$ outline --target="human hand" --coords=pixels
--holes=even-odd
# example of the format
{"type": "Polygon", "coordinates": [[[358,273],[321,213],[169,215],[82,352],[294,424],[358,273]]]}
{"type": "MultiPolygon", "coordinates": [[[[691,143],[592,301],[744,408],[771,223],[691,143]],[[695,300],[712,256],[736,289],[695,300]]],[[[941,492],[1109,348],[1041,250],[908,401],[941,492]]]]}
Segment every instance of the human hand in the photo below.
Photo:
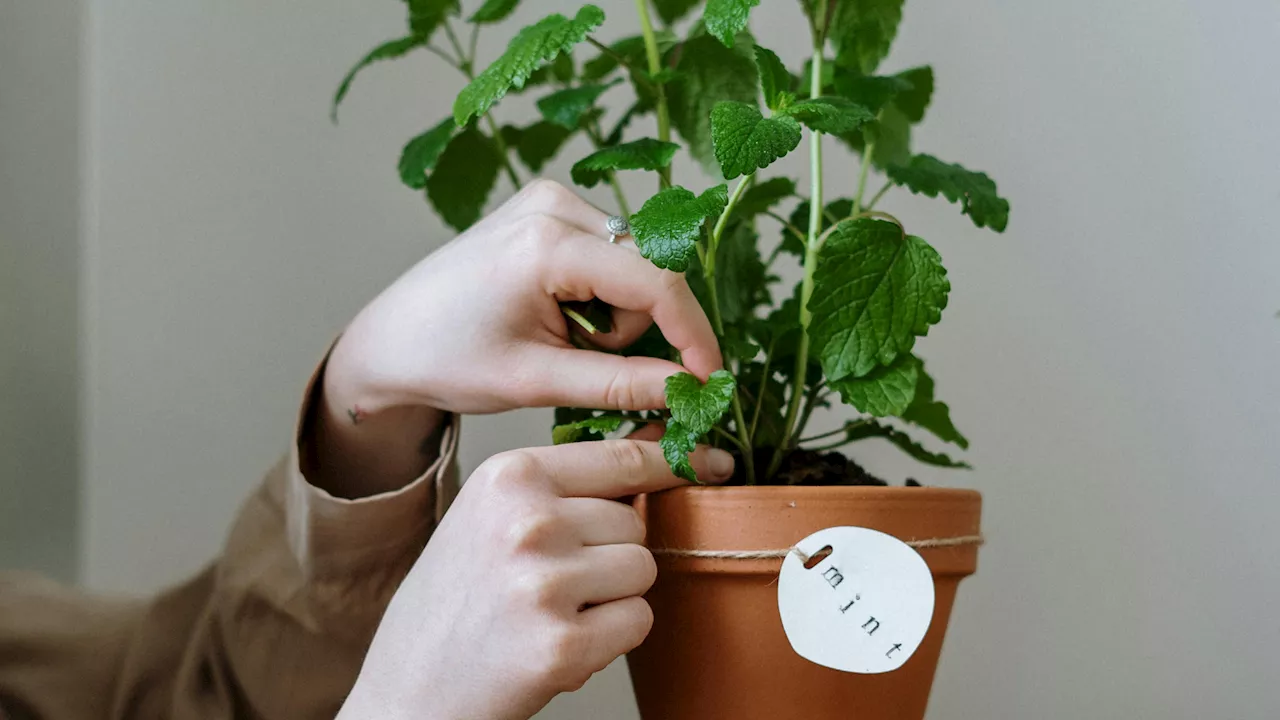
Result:
{"type": "Polygon", "coordinates": [[[419,466],[418,446],[444,410],[462,413],[493,413],[515,408],[564,405],[608,409],[642,410],[664,408],[664,378],[686,369],[703,379],[721,366],[720,350],[708,319],[681,275],[655,267],[629,246],[606,242],[606,215],[554,181],[537,180],[471,229],[414,266],[359,313],[332,352],[325,374],[320,465],[349,485],[358,474],[375,478],[353,482],[360,489],[390,489],[414,476],[403,468],[419,466]],[[574,347],[559,302],[600,299],[615,307],[612,332],[588,338],[601,348],[618,349],[633,343],[654,321],[681,356],[685,367],[656,358],[628,357],[574,347]]]}
{"type": "MultiPolygon", "coordinates": [[[[657,576],[653,557],[642,544],[646,528],[631,506],[607,499],[679,486],[685,482],[672,475],[656,442],[628,439],[519,450],[494,456],[475,471],[392,600],[384,616],[356,684],[338,720],[361,718],[429,718],[441,720],[525,720],[559,693],[579,689],[591,675],[643,642],[652,624],[652,612],[643,597],[657,576]]],[[[691,456],[699,477],[718,483],[732,475],[733,458],[722,450],[703,447],[691,456]]]]}

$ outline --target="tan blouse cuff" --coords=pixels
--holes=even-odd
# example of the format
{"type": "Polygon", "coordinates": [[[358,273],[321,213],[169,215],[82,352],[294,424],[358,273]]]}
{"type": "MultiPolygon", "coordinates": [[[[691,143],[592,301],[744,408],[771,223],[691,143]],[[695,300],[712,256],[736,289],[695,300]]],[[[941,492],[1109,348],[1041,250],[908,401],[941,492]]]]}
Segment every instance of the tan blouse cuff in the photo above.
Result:
{"type": "Polygon", "coordinates": [[[397,490],[354,499],[337,497],[309,482],[302,471],[305,432],[312,409],[319,400],[318,392],[327,360],[327,355],[308,383],[298,418],[295,440],[291,445],[282,499],[289,543],[295,556],[304,561],[306,574],[312,576],[366,569],[371,557],[391,557],[406,546],[421,546],[442,517],[457,490],[456,457],[460,424],[458,415],[449,414],[425,446],[438,448],[436,457],[423,474],[397,490]]]}

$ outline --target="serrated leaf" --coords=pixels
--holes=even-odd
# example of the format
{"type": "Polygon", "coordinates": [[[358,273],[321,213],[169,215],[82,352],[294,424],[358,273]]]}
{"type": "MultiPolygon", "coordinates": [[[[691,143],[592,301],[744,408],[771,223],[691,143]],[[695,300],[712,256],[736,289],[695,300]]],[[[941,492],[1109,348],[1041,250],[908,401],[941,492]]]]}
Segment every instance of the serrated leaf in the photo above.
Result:
{"type": "Polygon", "coordinates": [[[492,139],[480,132],[473,124],[455,136],[438,159],[435,169],[428,178],[426,183],[427,197],[445,222],[459,231],[465,230],[480,218],[487,199],[494,186],[503,161],[492,139]]]}
{"type": "Polygon", "coordinates": [[[908,164],[890,166],[887,170],[888,177],[895,183],[909,188],[914,192],[933,197],[941,194],[950,201],[961,205],[963,213],[969,215],[977,227],[989,227],[998,232],[1006,229],[1010,207],[1008,201],[998,195],[995,182],[984,173],[969,170],[957,164],[945,163],[930,155],[921,154],[913,156],[908,164]]]}
{"type": "Polygon", "coordinates": [[[736,381],[730,372],[722,369],[712,373],[705,384],[689,373],[676,373],[666,379],[666,399],[674,421],[699,437],[707,433],[722,418],[729,407],[736,387],[736,381]]]}
{"type": "Polygon", "coordinates": [[[785,109],[785,113],[803,123],[811,129],[822,133],[835,134],[848,133],[875,119],[875,114],[867,108],[843,97],[835,96],[827,96],[799,101],[785,109]]]}
{"type": "Polygon", "coordinates": [[[771,110],[777,110],[780,106],[782,97],[790,91],[793,78],[780,59],[774,52],[756,44],[754,48],[754,53],[766,106],[771,110]]]}
{"type": "Polygon", "coordinates": [[[683,273],[696,255],[696,245],[706,220],[723,212],[728,200],[727,186],[720,185],[707,190],[699,197],[679,185],[667,188],[650,198],[631,218],[631,230],[641,254],[659,267],[683,273]]]}
{"type": "Polygon", "coordinates": [[[402,152],[398,167],[401,179],[407,186],[416,190],[425,189],[427,182],[427,173],[434,168],[439,157],[453,137],[458,129],[451,116],[408,142],[402,152]]]}
{"type": "Polygon", "coordinates": [[[848,377],[831,383],[832,387],[839,392],[843,401],[863,413],[877,417],[900,416],[911,404],[916,394],[919,377],[919,362],[911,355],[903,354],[892,364],[878,367],[862,377],[848,377]]]}
{"type": "Polygon", "coordinates": [[[753,8],[759,5],[760,0],[707,0],[703,18],[707,32],[719,39],[726,47],[733,47],[738,34],[747,28],[750,13],[753,8]]]}
{"type": "Polygon", "coordinates": [[[726,370],[719,370],[712,373],[704,385],[690,373],[678,373],[666,379],[666,399],[672,415],[660,444],[668,462],[677,476],[697,482],[697,478],[688,460],[688,454],[694,450],[698,439],[709,432],[729,408],[736,386],[734,376],[726,370]]]}
{"type": "Polygon", "coordinates": [[[412,33],[422,38],[424,42],[443,24],[447,16],[458,14],[459,10],[458,0],[405,0],[408,7],[408,25],[412,33]]]}
{"type": "Polygon", "coordinates": [[[553,444],[558,445],[588,440],[595,440],[602,439],[602,434],[618,431],[625,419],[618,416],[598,416],[566,424],[556,425],[552,431],[553,444]]]}
{"type": "Polygon", "coordinates": [[[735,215],[739,217],[749,217],[769,211],[776,205],[786,199],[796,194],[796,185],[793,179],[782,177],[777,177],[761,182],[756,182],[743,193],[734,209],[735,215]]]}
{"type": "Polygon", "coordinates": [[[546,63],[555,60],[585,38],[588,33],[604,22],[604,12],[594,5],[584,5],[572,20],[557,13],[521,30],[511,41],[502,55],[479,75],[458,95],[453,108],[455,120],[460,127],[474,117],[485,113],[511,89],[522,87],[535,70],[546,63]]]}
{"type": "Polygon", "coordinates": [[[921,66],[898,73],[895,77],[911,86],[899,92],[895,98],[894,103],[911,123],[918,123],[923,120],[926,110],[930,102],[934,87],[934,77],[932,68],[928,66],[921,66]]]}
{"type": "Polygon", "coordinates": [[[833,88],[837,94],[865,107],[874,113],[878,112],[902,92],[911,90],[912,86],[909,81],[897,75],[889,76],[878,76],[864,75],[855,70],[841,67],[836,67],[833,76],[833,88]]]}
{"type": "Polygon", "coordinates": [[[872,74],[883,58],[888,54],[901,20],[904,0],[841,0],[837,5],[832,19],[829,34],[836,52],[836,62],[857,69],[864,74],[872,74]]]}
{"type": "MultiPolygon", "coordinates": [[[[908,162],[911,156],[911,126],[909,118],[894,104],[890,103],[882,109],[876,122],[869,124],[863,128],[863,133],[868,137],[874,137],[876,142],[872,156],[873,165],[882,169],[908,162]]],[[[859,142],[853,145],[860,153],[863,148],[863,144],[859,142]]]]}
{"type": "Polygon", "coordinates": [[[606,178],[610,170],[657,170],[669,166],[679,146],[673,143],[659,141],[651,138],[643,138],[634,141],[600,149],[577,162],[573,167],[571,173],[574,183],[590,188],[606,178]]]}
{"type": "Polygon", "coordinates": [[[604,84],[588,84],[577,87],[563,89],[539,99],[536,104],[539,111],[547,121],[569,129],[578,128],[584,116],[594,107],[596,100],[619,81],[604,84]]]}
{"type": "Polygon", "coordinates": [[[490,24],[500,22],[509,16],[519,4],[520,0],[487,0],[471,17],[468,22],[479,24],[490,24]]]}
{"type": "Polygon", "coordinates": [[[932,466],[959,469],[972,469],[968,463],[954,460],[944,454],[929,451],[905,433],[892,427],[868,420],[850,422],[846,426],[846,440],[855,441],[872,438],[884,438],[916,460],[932,466]]]}
{"type": "Polygon", "coordinates": [[[719,101],[735,101],[755,104],[759,95],[757,71],[754,54],[754,41],[744,32],[733,48],[726,48],[717,38],[704,34],[695,36],[683,44],[676,67],[681,75],[666,88],[672,123],[688,146],[691,155],[706,168],[714,168],[715,154],[712,139],[711,111],[719,101]]]}
{"type": "Polygon", "coordinates": [[[415,35],[404,37],[386,42],[375,48],[358,61],[342,80],[335,94],[331,107],[331,120],[336,123],[338,107],[348,93],[355,78],[360,71],[372,64],[379,61],[399,58],[416,48],[425,46],[427,42],[425,38],[415,35]]]}
{"type": "Polygon", "coordinates": [[[693,8],[697,6],[701,0],[653,0],[653,4],[659,16],[663,23],[669,26],[677,22],[690,12],[693,8]]]}
{"type": "Polygon", "coordinates": [[[716,158],[726,179],[732,179],[764,168],[793,150],[799,145],[802,135],[799,124],[786,114],[765,119],[754,105],[738,102],[726,101],[715,104],[711,117],[713,145],[716,158]]]}
{"type": "Polygon", "coordinates": [[[510,126],[503,126],[503,137],[509,148],[513,148],[522,162],[534,173],[539,173],[547,162],[555,156],[567,140],[573,135],[573,131],[545,121],[540,121],[523,129],[510,126]]]}
{"type": "Polygon", "coordinates": [[[691,464],[689,455],[696,450],[697,441],[700,436],[683,427],[679,422],[669,421],[659,443],[667,462],[676,476],[691,482],[699,482],[696,473],[691,464]]]}
{"type": "Polygon", "coordinates": [[[969,442],[965,436],[959,432],[952,422],[947,404],[936,400],[934,382],[921,365],[919,369],[919,374],[915,397],[910,405],[900,416],[902,420],[917,426],[933,434],[941,440],[954,444],[965,450],[969,447],[969,442]]]}
{"type": "Polygon", "coordinates": [[[814,348],[830,381],[864,376],[880,365],[888,365],[912,349],[916,337],[926,334],[930,326],[940,320],[950,287],[939,254],[924,240],[915,236],[904,236],[902,229],[894,223],[868,218],[843,221],[832,231],[819,255],[819,264],[814,277],[814,290],[808,306],[813,318],[809,330],[814,348]]]}

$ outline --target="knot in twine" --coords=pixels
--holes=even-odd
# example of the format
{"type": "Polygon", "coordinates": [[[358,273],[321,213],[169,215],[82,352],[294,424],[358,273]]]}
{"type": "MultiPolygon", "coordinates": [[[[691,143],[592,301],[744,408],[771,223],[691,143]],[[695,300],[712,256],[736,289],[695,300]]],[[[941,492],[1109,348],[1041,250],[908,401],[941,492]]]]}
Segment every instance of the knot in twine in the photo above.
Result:
{"type": "MultiPolygon", "coordinates": [[[[661,556],[712,559],[752,560],[761,559],[782,559],[793,552],[804,562],[808,562],[811,558],[797,547],[793,546],[789,548],[739,551],[717,550],[672,549],[653,549],[652,554],[661,556]]],[[[985,541],[984,536],[979,534],[945,538],[931,538],[905,541],[905,544],[917,550],[966,546],[981,546],[985,541]]]]}

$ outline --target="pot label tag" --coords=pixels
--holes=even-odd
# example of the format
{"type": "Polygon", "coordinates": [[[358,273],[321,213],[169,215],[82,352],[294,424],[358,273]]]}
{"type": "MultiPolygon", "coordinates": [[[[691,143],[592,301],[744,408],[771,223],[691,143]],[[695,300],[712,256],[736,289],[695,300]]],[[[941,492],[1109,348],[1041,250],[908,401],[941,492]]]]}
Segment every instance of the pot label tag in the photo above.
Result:
{"type": "Polygon", "coordinates": [[[783,562],[778,583],[778,602],[783,627],[790,644],[799,655],[822,666],[853,673],[874,674],[899,669],[919,647],[932,620],[935,599],[932,574],[918,552],[895,537],[873,530],[855,527],[832,527],[814,533],[795,545],[810,561],[811,567],[795,552],[789,553],[783,562]]]}

